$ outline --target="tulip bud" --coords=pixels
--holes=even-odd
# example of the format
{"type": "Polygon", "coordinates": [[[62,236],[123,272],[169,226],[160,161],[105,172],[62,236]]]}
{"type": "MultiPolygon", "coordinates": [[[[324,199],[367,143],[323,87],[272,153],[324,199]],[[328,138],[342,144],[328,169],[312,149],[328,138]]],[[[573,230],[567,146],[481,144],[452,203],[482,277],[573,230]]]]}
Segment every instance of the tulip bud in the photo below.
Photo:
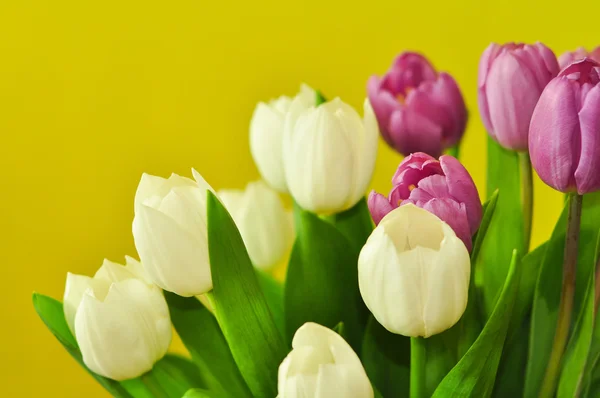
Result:
{"type": "Polygon", "coordinates": [[[368,94],[379,124],[382,136],[391,147],[406,156],[414,152],[424,152],[437,157],[447,148],[454,146],[459,142],[465,130],[468,115],[462,94],[455,80],[445,72],[438,73],[425,57],[417,53],[405,52],[396,58],[393,65],[383,78],[374,75],[369,80],[367,86],[368,94]]]}
{"type": "Polygon", "coordinates": [[[470,273],[470,263],[469,254],[465,246],[450,227],[433,214],[409,203],[391,211],[374,230],[361,251],[358,262],[359,287],[364,302],[380,324],[393,333],[414,337],[426,337],[443,332],[456,324],[464,312],[467,304],[470,273]]]}
{"type": "Polygon", "coordinates": [[[64,297],[64,312],[66,321],[80,348],[85,365],[94,372],[102,376],[117,380],[123,380],[137,377],[152,369],[153,365],[166,354],[171,340],[171,326],[168,307],[161,290],[149,281],[140,263],[127,257],[127,265],[123,266],[106,260],[93,278],[68,273],[64,297]]]}
{"type": "Polygon", "coordinates": [[[469,250],[472,246],[472,237],[478,229],[482,218],[482,208],[476,187],[471,177],[467,171],[457,159],[448,155],[441,156],[439,161],[425,153],[415,153],[404,159],[400,164],[392,180],[393,188],[387,197],[373,191],[369,194],[368,203],[369,209],[375,223],[378,224],[384,216],[397,207],[408,204],[413,204],[431,212],[450,225],[469,250]]]}
{"type": "MultiPolygon", "coordinates": [[[[292,99],[286,96],[282,96],[267,103],[259,102],[254,111],[250,124],[250,148],[252,156],[262,177],[272,188],[284,193],[288,192],[283,165],[282,152],[282,142],[285,118],[292,103],[292,99]]],[[[308,86],[303,84],[295,99],[295,103],[303,110],[315,105],[316,97],[316,92],[308,86]]]]}
{"type": "Polygon", "coordinates": [[[277,193],[271,189],[262,181],[250,182],[244,191],[238,190],[220,190],[218,195],[234,220],[239,230],[251,260],[257,268],[268,270],[281,262],[289,250],[293,241],[293,226],[291,214],[285,211],[283,204],[277,193]]]}
{"type": "Polygon", "coordinates": [[[490,136],[502,146],[509,149],[519,151],[526,151],[528,146],[528,137],[529,125],[534,108],[544,88],[548,83],[559,71],[558,63],[553,52],[543,44],[537,43],[533,45],[509,43],[501,46],[493,42],[484,52],[479,63],[478,90],[478,98],[479,108],[483,122],[490,136]]]}
{"type": "Polygon", "coordinates": [[[296,108],[287,115],[283,147],[286,179],[291,194],[302,208],[317,213],[332,213],[344,211],[355,205],[364,195],[373,173],[377,149],[377,123],[368,99],[364,103],[364,121],[353,108],[337,98],[318,106],[302,111],[296,108]]]}
{"type": "Polygon", "coordinates": [[[135,244],[142,262],[152,281],[163,289],[185,297],[203,294],[212,289],[212,282],[208,251],[207,226],[207,190],[213,190],[194,169],[194,176],[197,182],[174,174],[167,179],[146,174],[142,176],[135,196],[135,217],[133,223],[133,233],[135,244]]]}
{"type": "Polygon", "coordinates": [[[581,60],[586,57],[600,63],[600,45],[593,50],[589,52],[583,47],[580,47],[575,50],[570,52],[568,51],[562,54],[558,59],[559,66],[561,70],[563,69],[575,61],[581,60]]]}
{"type": "Polygon", "coordinates": [[[529,150],[533,167],[544,182],[550,186],[562,192],[576,192],[581,195],[600,190],[600,64],[587,58],[573,63],[561,71],[559,75],[550,82],[542,94],[533,114],[530,127],[529,150]]]}
{"type": "Polygon", "coordinates": [[[334,331],[315,323],[307,322],[297,330],[292,341],[292,350],[280,365],[278,375],[278,398],[302,398],[306,397],[323,398],[333,397],[340,398],[374,398],[374,392],[364,369],[357,355],[344,339],[334,331]]]}

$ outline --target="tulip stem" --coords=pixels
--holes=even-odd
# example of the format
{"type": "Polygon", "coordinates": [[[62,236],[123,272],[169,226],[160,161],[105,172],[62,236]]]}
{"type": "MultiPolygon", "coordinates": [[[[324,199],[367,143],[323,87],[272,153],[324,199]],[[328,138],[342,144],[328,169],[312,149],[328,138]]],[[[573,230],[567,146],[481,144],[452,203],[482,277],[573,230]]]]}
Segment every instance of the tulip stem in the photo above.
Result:
{"type": "Polygon", "coordinates": [[[421,337],[410,337],[411,344],[410,363],[410,398],[425,398],[427,395],[425,389],[426,361],[426,350],[425,339],[421,337]]]}
{"type": "Polygon", "coordinates": [[[533,212],[533,176],[532,167],[529,154],[528,152],[519,152],[518,155],[520,167],[521,189],[521,197],[522,209],[524,224],[524,245],[525,253],[529,251],[533,212]]]}
{"type": "Polygon", "coordinates": [[[150,392],[152,397],[157,398],[165,398],[169,397],[169,393],[168,395],[163,388],[152,375],[151,372],[149,372],[141,376],[141,379],[147,390],[150,392]]]}
{"type": "Polygon", "coordinates": [[[570,329],[575,289],[578,246],[582,205],[582,196],[575,194],[570,194],[563,266],[563,276],[560,302],[556,329],[551,353],[539,396],[541,398],[553,397],[556,386],[557,378],[570,329]]]}
{"type": "Polygon", "coordinates": [[[204,294],[208,302],[209,303],[214,314],[216,315],[216,305],[213,292],[212,290],[204,294]]]}
{"type": "Polygon", "coordinates": [[[459,158],[460,148],[460,143],[457,143],[457,144],[449,148],[445,151],[446,154],[454,157],[457,159],[459,158]]]}

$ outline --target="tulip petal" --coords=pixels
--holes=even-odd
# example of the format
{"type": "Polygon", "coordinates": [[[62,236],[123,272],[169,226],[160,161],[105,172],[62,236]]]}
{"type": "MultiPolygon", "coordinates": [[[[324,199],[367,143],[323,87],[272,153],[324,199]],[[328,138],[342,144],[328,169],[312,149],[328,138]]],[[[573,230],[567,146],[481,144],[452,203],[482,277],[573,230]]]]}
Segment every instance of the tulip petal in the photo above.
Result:
{"type": "Polygon", "coordinates": [[[89,289],[91,278],[87,276],[67,273],[67,277],[63,301],[63,304],[65,319],[71,331],[75,336],[75,330],[74,323],[75,315],[85,292],[89,289]]]}
{"type": "Polygon", "coordinates": [[[390,127],[391,135],[395,148],[400,152],[404,154],[410,154],[416,152],[424,152],[436,157],[440,155],[442,150],[441,146],[442,132],[441,127],[422,115],[405,107],[400,110],[393,113],[390,122],[390,127]]]}
{"type": "Polygon", "coordinates": [[[148,206],[142,206],[137,213],[133,223],[133,232],[135,244],[141,259],[151,279],[159,286],[164,289],[186,297],[202,294],[212,289],[212,282],[208,254],[207,239],[200,240],[181,227],[173,219],[161,212],[148,206]]]}
{"type": "MultiPolygon", "coordinates": [[[[377,151],[379,131],[376,118],[370,103],[366,98],[363,105],[364,113],[363,120],[360,121],[360,125],[365,126],[361,129],[355,126],[354,129],[362,130],[362,134],[358,137],[359,139],[357,151],[358,155],[359,164],[355,178],[355,188],[353,193],[350,198],[352,205],[364,197],[366,189],[371,181],[373,174],[377,155],[377,151]]],[[[348,126],[349,130],[353,126],[348,126]]]]}
{"type": "Polygon", "coordinates": [[[376,225],[382,220],[384,216],[388,214],[394,207],[390,203],[386,197],[374,191],[371,191],[368,197],[368,201],[367,202],[370,213],[373,220],[376,225]]]}
{"type": "Polygon", "coordinates": [[[566,192],[575,188],[574,172],[577,166],[575,160],[580,150],[580,134],[575,82],[570,82],[565,78],[559,78],[551,81],[542,94],[533,114],[530,127],[529,138],[529,149],[532,163],[540,178],[547,184],[562,192],[566,192]]]}
{"type": "Polygon", "coordinates": [[[435,198],[419,206],[429,211],[437,216],[451,227],[455,233],[463,242],[466,247],[470,251],[472,247],[472,241],[466,207],[464,203],[460,203],[448,198],[435,198]]]}
{"type": "Polygon", "coordinates": [[[590,90],[585,98],[583,105],[579,114],[581,133],[581,153],[577,167],[575,171],[574,176],[579,194],[583,194],[600,190],[600,84],[597,84],[590,90]]]}
{"type": "Polygon", "coordinates": [[[393,112],[401,108],[400,103],[393,96],[390,92],[381,89],[381,80],[379,77],[374,75],[368,81],[367,86],[368,98],[373,108],[382,136],[389,146],[394,146],[389,132],[390,128],[390,119],[393,112]]]}

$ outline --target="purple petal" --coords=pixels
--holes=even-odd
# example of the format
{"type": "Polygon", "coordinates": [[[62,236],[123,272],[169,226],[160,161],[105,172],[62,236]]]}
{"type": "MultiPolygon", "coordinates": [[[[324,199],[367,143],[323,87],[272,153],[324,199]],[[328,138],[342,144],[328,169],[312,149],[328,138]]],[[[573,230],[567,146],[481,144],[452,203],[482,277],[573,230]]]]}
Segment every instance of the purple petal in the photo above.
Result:
{"type": "MultiPolygon", "coordinates": [[[[577,105],[579,94],[579,84],[565,76],[561,76],[565,71],[564,69],[558,78],[553,79],[548,85],[541,96],[532,117],[529,134],[529,148],[532,164],[539,176],[545,183],[562,192],[566,192],[575,189],[574,173],[580,150],[580,131],[577,105]]],[[[571,68],[575,64],[571,64],[567,69],[571,68]]]]}
{"type": "Polygon", "coordinates": [[[408,155],[415,152],[424,152],[436,157],[440,155],[442,151],[441,141],[442,137],[442,132],[441,127],[425,117],[414,111],[405,108],[393,113],[390,122],[390,133],[394,148],[404,155],[408,155]]]}
{"type": "Polygon", "coordinates": [[[378,76],[373,76],[368,80],[367,87],[368,97],[377,119],[382,136],[389,145],[393,145],[389,132],[389,126],[391,114],[395,111],[400,109],[401,107],[400,103],[389,92],[381,90],[381,81],[378,76]]]}
{"type": "Polygon", "coordinates": [[[448,198],[442,199],[433,199],[423,205],[422,208],[434,214],[449,225],[463,242],[470,252],[472,248],[472,240],[466,208],[464,203],[460,203],[448,198]]]}
{"type": "Polygon", "coordinates": [[[478,229],[481,222],[482,214],[482,207],[477,189],[469,173],[457,159],[448,155],[440,156],[440,163],[446,177],[447,184],[450,195],[458,201],[465,204],[471,233],[474,234],[478,229]]]}
{"type": "Polygon", "coordinates": [[[559,66],[561,70],[563,69],[573,62],[577,60],[583,59],[584,57],[588,56],[588,54],[584,47],[580,47],[573,51],[568,51],[562,54],[558,59],[559,66]]]}
{"type": "Polygon", "coordinates": [[[440,114],[446,115],[446,119],[442,122],[443,128],[443,147],[449,147],[455,145],[459,142],[463,135],[466,127],[467,117],[468,116],[466,106],[460,90],[455,80],[449,74],[442,72],[437,81],[432,85],[431,100],[440,110],[440,114]]]}
{"type": "Polygon", "coordinates": [[[578,193],[583,194],[600,190],[600,83],[589,91],[583,102],[583,107],[579,113],[579,117],[581,132],[581,155],[574,175],[577,187],[578,193]]]}
{"type": "Polygon", "coordinates": [[[410,199],[415,200],[426,200],[422,193],[426,193],[429,197],[442,198],[449,198],[450,196],[448,185],[447,181],[445,176],[441,175],[432,175],[421,180],[418,184],[417,188],[411,191],[410,199]]]}
{"type": "Polygon", "coordinates": [[[425,81],[432,81],[436,79],[437,73],[429,61],[425,57],[418,53],[410,52],[404,52],[396,58],[392,66],[384,78],[383,87],[387,90],[391,91],[394,95],[401,94],[406,95],[408,88],[415,88],[425,81]]]}
{"type": "Polygon", "coordinates": [[[388,196],[390,204],[394,207],[399,206],[403,201],[408,200],[411,193],[411,188],[407,185],[401,184],[394,187],[388,196]]]}
{"type": "Polygon", "coordinates": [[[369,194],[367,202],[369,210],[375,224],[377,225],[383,218],[387,214],[394,209],[386,197],[372,190],[369,194]]]}
{"type": "Polygon", "coordinates": [[[423,152],[414,152],[402,160],[392,179],[392,185],[398,185],[404,182],[409,185],[412,184],[416,185],[418,181],[427,176],[435,174],[441,174],[443,173],[440,165],[437,159],[423,152]]]}

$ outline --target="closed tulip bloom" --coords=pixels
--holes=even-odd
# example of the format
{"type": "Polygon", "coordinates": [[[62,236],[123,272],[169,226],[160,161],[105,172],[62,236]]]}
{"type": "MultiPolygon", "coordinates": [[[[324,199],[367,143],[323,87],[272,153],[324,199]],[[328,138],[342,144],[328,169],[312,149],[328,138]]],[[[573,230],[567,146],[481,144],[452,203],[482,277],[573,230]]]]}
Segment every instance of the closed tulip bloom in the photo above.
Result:
{"type": "Polygon", "coordinates": [[[424,152],[437,157],[447,148],[454,146],[459,142],[465,130],[468,115],[462,94],[455,80],[445,72],[438,73],[425,57],[417,53],[406,52],[398,56],[389,71],[382,77],[372,76],[367,83],[368,95],[377,118],[382,136],[391,147],[406,156],[414,152],[424,152]]]}
{"type": "Polygon", "coordinates": [[[374,397],[374,392],[364,369],[357,355],[344,339],[334,331],[315,323],[307,322],[297,330],[292,341],[292,350],[280,365],[278,375],[278,398],[370,398],[374,397]]]}
{"type": "Polygon", "coordinates": [[[291,214],[285,210],[282,201],[276,192],[271,189],[262,181],[256,181],[248,184],[245,190],[220,190],[218,195],[236,223],[253,264],[258,268],[265,270],[270,269],[281,262],[289,250],[293,241],[293,228],[291,214]]]}
{"type": "Polygon", "coordinates": [[[572,63],[561,71],[559,75],[549,83],[542,95],[533,115],[531,123],[529,149],[533,167],[544,182],[550,186],[562,192],[576,192],[580,195],[600,190],[600,65],[589,58],[572,63]]]}
{"type": "Polygon", "coordinates": [[[166,354],[171,341],[171,326],[168,307],[161,290],[149,281],[141,265],[131,258],[127,258],[127,265],[123,266],[106,260],[93,278],[68,273],[64,297],[64,312],[67,323],[79,346],[85,365],[94,372],[102,376],[117,380],[123,380],[137,377],[152,369],[153,365],[166,354]]]}
{"type": "Polygon", "coordinates": [[[478,229],[482,218],[482,208],[477,189],[469,173],[456,158],[448,155],[442,155],[438,160],[424,153],[415,153],[404,159],[400,164],[392,180],[393,188],[387,197],[373,191],[369,195],[368,206],[374,221],[377,225],[386,214],[399,206],[412,204],[430,211],[451,226],[470,251],[472,244],[472,237],[478,229]]]}
{"type": "Polygon", "coordinates": [[[194,169],[196,181],[173,174],[167,179],[146,174],[142,176],[135,197],[135,217],[133,223],[133,233],[135,244],[142,262],[151,280],[162,289],[184,296],[190,296],[204,294],[212,289],[212,282],[208,251],[207,226],[207,190],[213,190],[194,169]]]}
{"type": "Polygon", "coordinates": [[[361,251],[358,262],[359,287],[363,300],[378,322],[391,332],[412,337],[428,337],[442,332],[455,325],[464,312],[467,304],[470,275],[470,263],[469,254],[463,242],[457,237],[452,228],[433,214],[414,205],[410,204],[393,210],[386,216],[374,230],[361,251]]]}
{"type": "MultiPolygon", "coordinates": [[[[285,119],[292,103],[292,97],[282,96],[267,103],[259,102],[254,111],[250,124],[250,148],[252,156],[262,177],[272,188],[284,193],[288,192],[283,166],[282,151],[282,143],[285,119]]],[[[303,84],[295,99],[295,104],[302,109],[306,109],[314,105],[316,100],[316,92],[308,86],[303,84]]]]}
{"type": "Polygon", "coordinates": [[[533,45],[509,43],[502,45],[493,43],[484,51],[479,64],[478,89],[478,100],[479,108],[484,125],[492,138],[505,148],[517,151],[526,151],[528,147],[528,139],[529,125],[533,111],[544,88],[559,71],[558,63],[553,52],[543,44],[537,43],[533,45]]]}
{"type": "Polygon", "coordinates": [[[289,114],[284,137],[284,159],[286,178],[291,195],[302,208],[317,213],[334,213],[346,210],[355,205],[364,195],[373,173],[377,149],[377,138],[378,132],[376,120],[368,100],[364,101],[364,119],[349,105],[337,98],[316,107],[315,106],[303,111],[297,109],[289,114]]]}
{"type": "Polygon", "coordinates": [[[575,61],[581,60],[586,57],[600,63],[600,45],[593,50],[588,52],[584,47],[580,47],[573,51],[568,51],[564,53],[558,58],[558,62],[561,70],[568,66],[570,64],[575,61]]]}

